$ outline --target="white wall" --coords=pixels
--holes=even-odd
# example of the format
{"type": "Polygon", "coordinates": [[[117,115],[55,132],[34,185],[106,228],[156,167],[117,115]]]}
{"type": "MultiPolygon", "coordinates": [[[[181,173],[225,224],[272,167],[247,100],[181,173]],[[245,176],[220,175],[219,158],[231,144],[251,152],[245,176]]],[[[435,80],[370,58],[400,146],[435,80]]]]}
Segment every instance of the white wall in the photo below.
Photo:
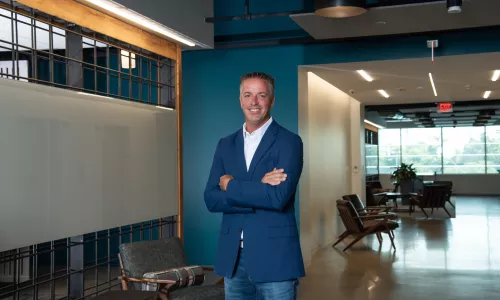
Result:
{"type": "Polygon", "coordinates": [[[80,94],[76,92],[0,78],[0,251],[26,246],[34,244],[177,214],[177,145],[176,112],[148,105],[108,98],[80,94]]]}
{"type": "Polygon", "coordinates": [[[310,72],[305,68],[299,68],[299,133],[304,143],[304,170],[301,178],[299,192],[300,198],[300,221],[301,245],[306,266],[310,263],[312,257],[319,248],[332,243],[337,236],[337,228],[339,224],[336,207],[336,200],[347,194],[354,192],[359,193],[359,189],[362,184],[358,177],[364,177],[364,173],[361,167],[360,137],[361,125],[359,102],[349,96],[333,86],[314,73],[310,72]],[[354,164],[360,168],[359,173],[352,172],[354,164]]]}
{"type": "MultiPolygon", "coordinates": [[[[497,196],[500,195],[500,174],[479,174],[471,175],[473,174],[462,175],[447,174],[445,175],[438,175],[436,180],[453,181],[453,193],[456,195],[493,195],[497,196]]],[[[381,174],[379,177],[382,185],[389,188],[393,187],[389,174],[381,174]]],[[[434,175],[430,176],[424,176],[424,180],[434,180],[434,175]]]]}
{"type": "Polygon", "coordinates": [[[205,22],[205,17],[213,17],[213,0],[113,0],[143,15],[168,27],[196,41],[205,45],[209,48],[214,48],[214,24],[205,22]]]}

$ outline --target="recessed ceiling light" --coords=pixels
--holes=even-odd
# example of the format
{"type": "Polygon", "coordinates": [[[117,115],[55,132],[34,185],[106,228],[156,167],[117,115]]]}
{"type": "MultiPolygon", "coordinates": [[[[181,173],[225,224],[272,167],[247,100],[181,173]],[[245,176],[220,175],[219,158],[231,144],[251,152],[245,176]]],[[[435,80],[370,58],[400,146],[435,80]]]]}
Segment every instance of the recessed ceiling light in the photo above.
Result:
{"type": "Polygon", "coordinates": [[[433,78],[432,73],[429,73],[429,77],[433,90],[435,96],[437,97],[437,93],[434,82],[433,78]]]}
{"type": "Polygon", "coordinates": [[[485,91],[483,97],[485,99],[489,98],[489,97],[491,93],[491,91],[485,91]]]}
{"type": "Polygon", "coordinates": [[[364,122],[371,125],[376,127],[380,129],[383,129],[384,127],[380,125],[377,124],[365,119],[364,122]]]}
{"type": "Polygon", "coordinates": [[[369,82],[373,81],[373,79],[366,71],[362,70],[357,70],[357,71],[365,80],[369,82]]]}
{"type": "Polygon", "coordinates": [[[422,86],[419,86],[415,89],[420,90],[424,89],[423,88],[422,86]]]}
{"type": "Polygon", "coordinates": [[[497,81],[500,77],[500,70],[495,70],[493,75],[491,79],[493,81],[497,81]]]}
{"type": "Polygon", "coordinates": [[[384,25],[388,23],[385,21],[379,21],[375,23],[379,25],[384,25]]]}
{"type": "Polygon", "coordinates": [[[378,90],[378,91],[383,97],[388,98],[389,98],[389,96],[385,90],[378,90]]]}

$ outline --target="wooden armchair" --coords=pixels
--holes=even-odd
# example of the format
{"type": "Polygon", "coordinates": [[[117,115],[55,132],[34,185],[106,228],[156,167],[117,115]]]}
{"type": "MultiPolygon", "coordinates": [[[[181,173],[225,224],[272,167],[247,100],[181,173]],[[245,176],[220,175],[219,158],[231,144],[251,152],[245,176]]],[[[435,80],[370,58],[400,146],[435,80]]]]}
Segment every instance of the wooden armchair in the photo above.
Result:
{"type": "Polygon", "coordinates": [[[348,246],[343,249],[344,252],[364,237],[375,233],[380,245],[382,244],[382,233],[387,233],[390,239],[392,247],[396,249],[394,242],[394,234],[393,230],[399,227],[399,224],[386,218],[379,220],[375,220],[359,216],[359,215],[351,202],[344,200],[337,200],[337,208],[343,223],[346,229],[332,246],[333,247],[350,235],[354,236],[355,238],[348,246]]]}
{"type": "Polygon", "coordinates": [[[451,202],[451,198],[453,186],[453,182],[451,181],[434,181],[433,184],[442,185],[446,186],[449,190],[446,201],[454,208],[455,208],[454,204],[451,202]]]}
{"type": "Polygon", "coordinates": [[[159,291],[163,294],[162,298],[170,300],[178,299],[187,300],[195,300],[208,298],[222,300],[225,298],[224,291],[224,285],[222,284],[204,285],[205,271],[212,271],[213,267],[193,266],[187,266],[184,251],[180,239],[176,237],[172,237],[167,239],[135,242],[122,244],[119,248],[119,258],[122,274],[119,278],[121,281],[123,290],[159,291]]]}
{"type": "Polygon", "coordinates": [[[383,188],[382,183],[381,185],[380,181],[372,181],[366,183],[371,187],[372,191],[374,194],[388,192],[394,192],[394,188],[383,188]]]}
{"type": "Polygon", "coordinates": [[[378,206],[372,207],[365,206],[357,194],[350,194],[342,196],[343,200],[350,201],[360,216],[365,217],[370,217],[374,219],[381,218],[397,219],[398,218],[396,214],[390,212],[394,208],[390,207],[382,207],[378,206]]]}
{"type": "MultiPolygon", "coordinates": [[[[430,208],[432,213],[434,209],[443,208],[447,214],[451,217],[451,215],[448,211],[445,206],[448,198],[451,192],[447,186],[435,185],[436,186],[430,185],[424,187],[423,194],[416,194],[411,196],[411,206],[415,205],[419,207],[428,219],[428,215],[424,208],[430,208]]],[[[410,215],[412,210],[410,209],[410,215]]]]}
{"type": "Polygon", "coordinates": [[[366,190],[365,188],[366,194],[366,205],[369,207],[373,207],[383,205],[387,205],[388,200],[386,196],[387,193],[383,192],[384,193],[378,193],[374,194],[372,189],[370,185],[366,185],[366,190]]]}

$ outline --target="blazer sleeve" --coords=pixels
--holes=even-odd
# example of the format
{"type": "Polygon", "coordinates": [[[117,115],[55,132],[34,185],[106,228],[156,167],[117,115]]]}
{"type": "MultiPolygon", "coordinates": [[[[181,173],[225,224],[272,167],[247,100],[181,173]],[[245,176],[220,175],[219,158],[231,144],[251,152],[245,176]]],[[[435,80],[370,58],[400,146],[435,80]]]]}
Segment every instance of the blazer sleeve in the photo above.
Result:
{"type": "Polygon", "coordinates": [[[287,179],[278,185],[274,186],[258,181],[250,181],[234,179],[230,180],[227,187],[228,203],[234,206],[258,209],[277,210],[282,211],[290,201],[294,201],[293,196],[296,190],[303,168],[303,144],[301,138],[297,137],[286,151],[280,154],[276,168],[278,169],[282,168],[287,175],[287,179]]]}
{"type": "Polygon", "coordinates": [[[204,194],[204,198],[207,209],[211,212],[234,213],[248,213],[253,212],[253,208],[234,207],[228,203],[227,193],[222,191],[219,186],[220,177],[225,175],[223,163],[220,153],[221,149],[221,140],[219,140],[216,149],[214,156],[212,165],[209,176],[208,181],[205,188],[204,194]]]}

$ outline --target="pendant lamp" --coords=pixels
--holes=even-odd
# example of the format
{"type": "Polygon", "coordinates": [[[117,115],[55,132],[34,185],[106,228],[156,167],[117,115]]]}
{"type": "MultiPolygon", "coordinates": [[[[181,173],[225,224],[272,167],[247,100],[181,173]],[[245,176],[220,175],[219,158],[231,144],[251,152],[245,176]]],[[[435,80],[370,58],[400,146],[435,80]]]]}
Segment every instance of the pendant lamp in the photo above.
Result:
{"type": "Polygon", "coordinates": [[[462,6],[462,0],[447,0],[447,5],[448,13],[459,13],[463,10],[461,8],[462,6]]]}
{"type": "Polygon", "coordinates": [[[357,16],[363,14],[368,10],[364,7],[366,6],[365,0],[315,0],[315,14],[319,16],[333,18],[343,18],[357,16]]]}

